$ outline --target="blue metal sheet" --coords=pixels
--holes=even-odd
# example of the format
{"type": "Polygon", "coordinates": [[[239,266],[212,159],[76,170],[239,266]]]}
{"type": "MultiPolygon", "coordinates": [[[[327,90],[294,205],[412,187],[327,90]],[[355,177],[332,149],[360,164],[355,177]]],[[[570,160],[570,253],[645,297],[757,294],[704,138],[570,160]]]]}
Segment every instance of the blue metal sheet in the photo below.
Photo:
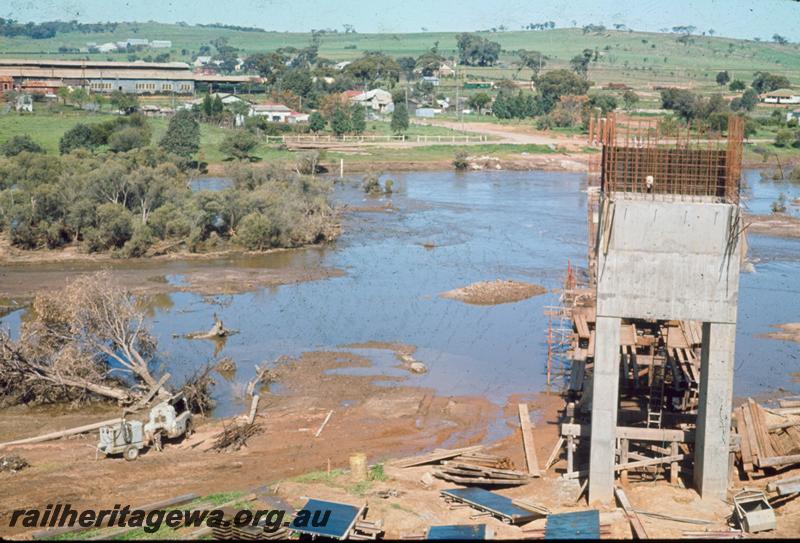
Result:
{"type": "Polygon", "coordinates": [[[552,514],[547,517],[544,539],[600,539],[599,510],[590,510],[578,512],[559,514],[552,514]]]}
{"type": "Polygon", "coordinates": [[[535,513],[517,506],[513,504],[511,499],[481,488],[473,487],[468,488],[460,488],[444,490],[440,494],[470,505],[477,509],[488,512],[514,523],[519,523],[540,516],[535,513]]]}
{"type": "Polygon", "coordinates": [[[308,525],[299,527],[297,516],[292,521],[290,529],[296,532],[339,539],[345,539],[361,511],[358,507],[340,503],[311,499],[297,512],[306,511],[310,513],[308,525]],[[329,511],[328,519],[324,526],[313,526],[313,520],[322,521],[329,511]]]}
{"type": "Polygon", "coordinates": [[[486,524],[478,525],[455,525],[431,526],[428,531],[427,536],[427,540],[484,540],[486,533],[486,524]]]}

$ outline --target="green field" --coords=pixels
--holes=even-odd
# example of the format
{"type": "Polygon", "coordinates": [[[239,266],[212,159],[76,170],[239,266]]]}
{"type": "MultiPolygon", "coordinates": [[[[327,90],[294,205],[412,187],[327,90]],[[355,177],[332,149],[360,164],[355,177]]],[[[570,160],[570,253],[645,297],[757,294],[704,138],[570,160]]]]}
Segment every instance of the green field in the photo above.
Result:
{"type": "MultiPolygon", "coordinates": [[[[678,35],[608,30],[599,34],[585,34],[579,29],[555,29],[546,31],[523,31],[483,33],[487,37],[500,43],[503,49],[499,65],[489,68],[467,68],[465,72],[477,77],[530,79],[527,71],[517,74],[514,51],[521,49],[539,50],[550,58],[545,69],[567,67],[570,58],[586,48],[598,50],[602,59],[590,68],[590,78],[598,83],[624,82],[639,89],[655,85],[688,84],[711,89],[715,87],[714,78],[719,70],[728,70],[732,77],[750,81],[754,71],[764,70],[785,75],[796,84],[800,84],[800,44],[779,44],[693,35],[687,45],[677,42],[678,35]]],[[[128,38],[167,39],[173,41],[172,56],[174,60],[190,60],[200,46],[220,37],[226,37],[231,45],[242,49],[244,54],[286,47],[306,47],[312,42],[310,33],[250,32],[156,23],[125,23],[118,26],[115,32],[91,34],[75,33],[60,34],[51,39],[35,40],[26,37],[0,38],[0,58],[40,56],[70,58],[83,57],[87,55],[58,54],[59,47],[83,47],[88,42],[122,41],[128,38]]],[[[447,57],[457,56],[455,33],[432,32],[404,34],[326,34],[321,37],[320,56],[338,61],[356,58],[366,51],[380,51],[393,56],[418,56],[438,42],[440,53],[447,57]]],[[[88,55],[93,59],[126,59],[126,53],[88,55]]],[[[164,49],[139,53],[141,55],[162,53],[164,49]]]]}

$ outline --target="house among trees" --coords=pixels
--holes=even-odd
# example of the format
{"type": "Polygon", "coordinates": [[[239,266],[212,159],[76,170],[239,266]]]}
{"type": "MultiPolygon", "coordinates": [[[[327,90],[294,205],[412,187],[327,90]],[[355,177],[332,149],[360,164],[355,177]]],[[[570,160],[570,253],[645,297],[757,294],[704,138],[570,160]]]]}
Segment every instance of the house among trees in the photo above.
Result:
{"type": "Polygon", "coordinates": [[[439,77],[451,77],[455,76],[455,71],[452,67],[445,63],[442,63],[440,67],[437,72],[439,77]]]}
{"type": "Polygon", "coordinates": [[[369,91],[351,95],[347,92],[349,100],[352,104],[361,105],[370,109],[378,113],[391,113],[394,109],[394,105],[391,93],[382,89],[374,89],[369,91]]]}
{"type": "Polygon", "coordinates": [[[261,116],[266,117],[272,122],[294,124],[308,122],[309,118],[308,114],[301,113],[294,111],[286,105],[277,103],[263,103],[261,104],[251,104],[249,112],[249,116],[261,116]]]}

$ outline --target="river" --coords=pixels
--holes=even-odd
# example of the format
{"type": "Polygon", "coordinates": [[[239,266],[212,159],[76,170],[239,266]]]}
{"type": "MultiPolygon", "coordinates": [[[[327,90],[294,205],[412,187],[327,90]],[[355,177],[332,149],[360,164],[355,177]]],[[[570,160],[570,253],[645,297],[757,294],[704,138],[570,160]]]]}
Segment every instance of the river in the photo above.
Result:
{"type": "MultiPolygon", "coordinates": [[[[394,174],[396,192],[391,197],[367,198],[352,184],[337,186],[336,200],[362,206],[392,202],[394,211],[357,212],[346,214],[343,234],[334,246],[220,261],[208,266],[325,266],[345,270],[344,276],[231,295],[209,297],[185,291],[158,297],[151,324],[159,342],[162,364],[178,378],[202,363],[228,355],[239,365],[235,380],[217,379],[218,417],[242,411],[236,393],[253,374],[253,364],[315,350],[340,350],[344,344],[373,341],[398,342],[418,347],[414,357],[428,365],[429,373],[411,376],[404,384],[431,387],[443,395],[483,395],[502,406],[510,394],[535,392],[546,388],[547,328],[546,306],[557,304],[558,296],[552,292],[516,303],[478,307],[439,297],[442,292],[481,280],[514,279],[541,284],[551,291],[561,286],[568,263],[584,267],[587,245],[585,175],[565,173],[496,171],[467,173],[427,172],[394,174]],[[212,341],[188,340],[174,336],[208,328],[216,312],[227,327],[239,330],[218,349],[212,341]]],[[[797,393],[800,387],[788,374],[799,370],[800,344],[758,337],[775,324],[800,321],[800,241],[751,235],[748,240],[755,271],[741,276],[734,393],[738,396],[770,393],[780,388],[797,393]]],[[[757,171],[747,171],[745,195],[750,212],[766,213],[779,192],[800,198],[799,187],[762,182],[757,171]]],[[[348,371],[386,375],[408,375],[398,368],[391,352],[378,349],[346,349],[365,355],[374,362],[374,367],[348,371]]],[[[180,263],[174,263],[164,272],[169,282],[182,282],[180,263]]],[[[20,310],[0,320],[13,330],[19,326],[20,310]]]]}

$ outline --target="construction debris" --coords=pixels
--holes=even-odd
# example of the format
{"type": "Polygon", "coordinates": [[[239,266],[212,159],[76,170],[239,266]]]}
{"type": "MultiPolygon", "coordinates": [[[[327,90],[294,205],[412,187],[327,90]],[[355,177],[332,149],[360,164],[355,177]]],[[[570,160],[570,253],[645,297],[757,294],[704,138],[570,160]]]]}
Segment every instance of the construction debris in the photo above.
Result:
{"type": "Polygon", "coordinates": [[[733,499],[734,503],[733,515],[736,520],[743,531],[750,533],[773,530],[776,528],[776,519],[774,511],[763,492],[755,490],[744,489],[735,495],[733,499]]]}
{"type": "Polygon", "coordinates": [[[794,476],[771,482],[767,486],[767,491],[772,492],[776,492],[780,496],[786,496],[797,493],[800,493],[800,476],[794,476]]]}
{"type": "Polygon", "coordinates": [[[215,441],[210,450],[218,452],[230,452],[237,451],[246,445],[248,439],[262,431],[261,425],[254,423],[245,423],[230,426],[225,429],[214,437],[215,441]]]}
{"type": "Polygon", "coordinates": [[[750,478],[767,468],[780,468],[800,463],[800,417],[782,414],[777,410],[767,410],[755,402],[751,397],[734,411],[735,426],[740,440],[740,446],[737,457],[744,473],[750,478]]]}
{"type": "Polygon", "coordinates": [[[0,456],[0,472],[16,473],[30,466],[30,464],[22,457],[16,454],[12,454],[4,456],[0,456]]]}
{"type": "Polygon", "coordinates": [[[499,469],[466,463],[453,461],[444,461],[441,468],[434,470],[433,474],[438,478],[464,485],[489,485],[508,486],[526,484],[529,480],[530,476],[526,473],[513,470],[499,469]]]}

